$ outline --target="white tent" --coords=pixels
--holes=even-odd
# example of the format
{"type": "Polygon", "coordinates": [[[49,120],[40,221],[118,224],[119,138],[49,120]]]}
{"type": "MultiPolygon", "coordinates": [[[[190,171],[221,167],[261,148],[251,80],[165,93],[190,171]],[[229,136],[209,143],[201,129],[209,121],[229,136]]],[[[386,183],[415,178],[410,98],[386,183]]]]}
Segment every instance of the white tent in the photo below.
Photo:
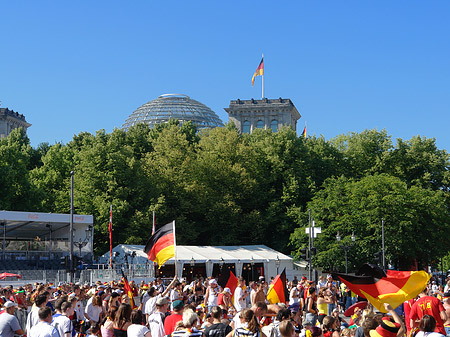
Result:
{"type": "MultiPolygon", "coordinates": [[[[264,268],[264,274],[267,279],[273,276],[275,276],[285,268],[288,279],[292,279],[294,274],[304,274],[304,270],[298,271],[294,271],[293,258],[272,249],[264,245],[249,245],[245,246],[176,246],[177,264],[177,270],[181,278],[181,274],[184,264],[188,266],[192,263],[199,264],[205,264],[206,268],[206,276],[211,276],[213,271],[214,264],[234,264],[237,276],[240,276],[243,266],[247,264],[262,264],[264,268]]],[[[113,257],[115,252],[119,253],[118,257],[114,257],[116,263],[125,263],[125,253],[129,256],[135,251],[135,257],[132,264],[146,264],[148,261],[147,256],[143,250],[144,245],[126,245],[122,244],[113,248],[113,257]]],[[[108,251],[99,258],[99,263],[108,264],[110,255],[108,251]]],[[[176,259],[172,258],[165,264],[174,264],[176,259]]],[[[130,264],[131,259],[127,258],[130,264]]]]}

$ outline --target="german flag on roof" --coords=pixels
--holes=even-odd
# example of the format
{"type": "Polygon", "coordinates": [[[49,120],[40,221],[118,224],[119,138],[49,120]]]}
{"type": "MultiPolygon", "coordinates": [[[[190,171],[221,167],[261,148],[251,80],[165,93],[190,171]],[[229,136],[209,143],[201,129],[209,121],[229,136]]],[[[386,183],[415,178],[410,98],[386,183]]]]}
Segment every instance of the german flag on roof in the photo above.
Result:
{"type": "Polygon", "coordinates": [[[389,270],[385,273],[382,269],[377,266],[369,264],[364,264],[356,275],[333,273],[333,278],[341,281],[346,284],[348,288],[358,295],[365,298],[376,308],[382,312],[386,312],[383,303],[388,303],[394,308],[398,307],[402,303],[417,296],[427,285],[430,275],[424,271],[403,271],[389,270]]]}
{"type": "Polygon", "coordinates": [[[147,255],[149,260],[153,261],[157,263],[160,268],[166,261],[175,256],[175,247],[174,228],[174,223],[172,222],[163,226],[157,230],[155,232],[150,238],[147,242],[144,251],[147,255]]]}

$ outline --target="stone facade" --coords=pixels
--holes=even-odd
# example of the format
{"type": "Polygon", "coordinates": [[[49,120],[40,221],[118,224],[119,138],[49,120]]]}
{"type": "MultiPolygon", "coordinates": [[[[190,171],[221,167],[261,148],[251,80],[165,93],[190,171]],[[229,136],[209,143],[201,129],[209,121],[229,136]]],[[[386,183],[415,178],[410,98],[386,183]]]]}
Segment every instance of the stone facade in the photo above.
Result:
{"type": "Polygon", "coordinates": [[[32,125],[25,121],[25,116],[7,108],[0,108],[0,139],[8,136],[13,129],[17,128],[21,128],[25,130],[32,125]]]}
{"type": "Polygon", "coordinates": [[[269,99],[265,98],[260,100],[250,99],[252,100],[231,100],[228,108],[224,109],[229,115],[229,120],[233,122],[241,133],[251,133],[255,128],[271,129],[275,132],[280,129],[281,126],[289,126],[296,131],[297,121],[302,117],[290,99],[285,99],[281,98],[275,99],[269,99]]]}

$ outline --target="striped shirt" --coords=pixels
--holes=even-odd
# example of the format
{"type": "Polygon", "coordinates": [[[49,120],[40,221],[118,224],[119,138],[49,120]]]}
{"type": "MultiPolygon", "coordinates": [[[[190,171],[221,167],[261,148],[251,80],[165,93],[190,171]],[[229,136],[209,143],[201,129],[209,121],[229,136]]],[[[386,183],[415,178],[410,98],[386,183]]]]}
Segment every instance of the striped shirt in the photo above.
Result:
{"type": "Polygon", "coordinates": [[[200,337],[203,335],[202,331],[197,330],[196,328],[191,328],[193,329],[184,329],[176,331],[173,332],[171,336],[174,337],[200,337]]]}
{"type": "Polygon", "coordinates": [[[260,331],[257,331],[254,333],[248,330],[248,329],[244,327],[240,327],[236,329],[235,329],[233,333],[233,337],[260,337],[260,331]]]}

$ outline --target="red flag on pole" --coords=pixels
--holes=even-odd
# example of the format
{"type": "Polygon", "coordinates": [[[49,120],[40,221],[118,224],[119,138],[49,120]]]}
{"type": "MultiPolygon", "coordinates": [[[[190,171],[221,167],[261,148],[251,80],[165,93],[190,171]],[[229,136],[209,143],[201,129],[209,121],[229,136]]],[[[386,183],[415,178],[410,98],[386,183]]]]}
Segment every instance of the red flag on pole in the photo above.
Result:
{"type": "Polygon", "coordinates": [[[112,268],[112,205],[110,205],[110,211],[109,228],[109,232],[110,250],[110,268],[112,268]]]}

